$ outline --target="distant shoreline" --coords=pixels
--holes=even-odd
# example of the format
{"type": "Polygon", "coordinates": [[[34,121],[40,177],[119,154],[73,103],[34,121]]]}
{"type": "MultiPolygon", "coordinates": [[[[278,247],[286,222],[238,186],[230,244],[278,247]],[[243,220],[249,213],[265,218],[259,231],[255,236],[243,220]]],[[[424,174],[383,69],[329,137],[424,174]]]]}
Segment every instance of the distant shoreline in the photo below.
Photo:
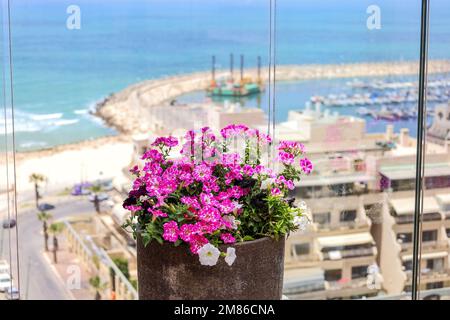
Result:
{"type": "MultiPolygon", "coordinates": [[[[97,104],[95,114],[102,119],[109,126],[121,133],[130,134],[137,134],[149,131],[149,124],[141,120],[146,109],[156,106],[164,106],[181,95],[196,91],[203,90],[208,86],[211,80],[211,72],[197,72],[195,73],[145,81],[132,85],[119,92],[112,94],[97,104]]],[[[364,77],[403,76],[418,74],[418,61],[358,63],[348,64],[316,65],[279,65],[276,69],[276,81],[292,81],[322,79],[355,78],[364,77]]],[[[429,62],[428,73],[433,74],[450,72],[450,60],[434,60],[429,62]]],[[[244,75],[256,78],[256,69],[246,69],[244,75]]],[[[268,68],[263,68],[261,74],[262,79],[267,83],[268,75],[268,68]]],[[[216,71],[216,78],[229,76],[228,71],[216,71]]]]}
{"type": "MultiPolygon", "coordinates": [[[[16,178],[15,182],[19,191],[32,191],[33,186],[29,181],[29,176],[33,173],[43,174],[48,180],[48,184],[46,183],[45,190],[50,191],[61,190],[83,181],[92,181],[100,178],[111,179],[120,176],[122,171],[129,166],[133,156],[133,143],[131,137],[122,135],[99,138],[70,144],[62,145],[43,150],[22,152],[16,153],[16,178]]],[[[3,156],[0,162],[0,168],[5,173],[7,169],[5,160],[3,156]]],[[[0,181],[0,195],[7,190],[5,181],[0,181]]],[[[10,154],[9,171],[12,176],[12,155],[10,154]]]]}
{"type": "MultiPolygon", "coordinates": [[[[35,157],[46,156],[60,152],[94,146],[127,141],[133,134],[145,133],[150,131],[141,118],[142,111],[153,106],[161,106],[181,95],[195,91],[204,90],[211,80],[210,72],[196,72],[194,73],[139,82],[109,96],[96,104],[96,110],[92,113],[101,118],[107,125],[117,131],[117,135],[112,135],[95,138],[73,143],[64,144],[33,150],[18,151],[15,156],[18,161],[35,157]]],[[[291,65],[277,66],[277,72],[276,77],[277,81],[293,81],[319,79],[327,79],[368,77],[413,75],[417,73],[419,63],[415,61],[403,62],[360,63],[348,64],[316,65],[291,65]]],[[[429,62],[429,74],[450,72],[450,60],[435,60],[429,62]]],[[[256,77],[256,69],[249,69],[245,71],[246,76],[256,77]]],[[[268,76],[267,68],[262,69],[262,79],[267,82],[268,76]]],[[[223,77],[228,75],[228,71],[217,71],[217,77],[223,77]]],[[[0,159],[0,164],[4,163],[5,159],[0,159]]]]}
{"type": "MultiPolygon", "coordinates": [[[[71,142],[43,148],[35,150],[16,151],[16,161],[19,162],[33,158],[47,157],[52,155],[66,151],[80,150],[86,148],[95,148],[110,144],[122,142],[129,142],[131,138],[126,135],[120,134],[116,135],[111,135],[84,140],[77,142],[71,142]]],[[[0,160],[0,165],[4,165],[6,161],[4,156],[0,160]]],[[[10,160],[13,158],[10,154],[10,160]]]]}

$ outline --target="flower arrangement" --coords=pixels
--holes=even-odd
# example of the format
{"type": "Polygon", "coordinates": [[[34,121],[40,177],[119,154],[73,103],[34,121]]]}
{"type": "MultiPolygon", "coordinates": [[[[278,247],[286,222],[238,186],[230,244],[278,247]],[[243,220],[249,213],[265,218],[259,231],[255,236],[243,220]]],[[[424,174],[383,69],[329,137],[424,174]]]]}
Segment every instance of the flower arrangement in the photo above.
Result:
{"type": "Polygon", "coordinates": [[[236,258],[235,243],[269,237],[277,239],[306,226],[308,222],[305,203],[294,206],[294,199],[287,197],[289,190],[294,189],[294,182],[300,179],[301,173],[309,174],[312,170],[312,163],[304,156],[304,146],[298,142],[282,141],[278,147],[277,160],[283,165],[279,173],[260,163],[264,150],[268,150],[272,142],[271,138],[255,129],[251,129],[244,125],[230,125],[220,130],[221,138],[217,138],[209,128],[203,128],[198,132],[191,130],[186,133],[183,144],[179,146],[176,137],[161,137],[156,139],[142,157],[146,164],[141,168],[135,167],[130,170],[135,177],[132,189],[122,205],[132,213],[123,228],[131,228],[135,239],[139,234],[145,246],[152,241],[173,243],[174,246],[187,245],[192,254],[198,255],[201,265],[215,266],[220,256],[224,257],[227,264],[231,266],[236,258]],[[241,145],[241,152],[231,152],[232,145],[241,145]],[[171,156],[176,147],[180,149],[180,157],[171,156]],[[227,245],[226,253],[219,250],[219,245],[227,245]]]}

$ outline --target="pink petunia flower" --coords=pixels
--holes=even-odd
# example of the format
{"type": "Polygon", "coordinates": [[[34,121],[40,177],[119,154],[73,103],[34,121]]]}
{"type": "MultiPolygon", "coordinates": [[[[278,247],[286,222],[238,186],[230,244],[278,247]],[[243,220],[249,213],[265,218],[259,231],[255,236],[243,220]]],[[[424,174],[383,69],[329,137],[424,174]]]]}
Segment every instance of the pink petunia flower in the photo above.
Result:
{"type": "Polygon", "coordinates": [[[167,137],[158,137],[152,144],[152,146],[158,146],[162,145],[168,147],[174,147],[178,145],[178,141],[175,137],[171,136],[167,137]]]}
{"type": "Polygon", "coordinates": [[[171,221],[164,224],[163,227],[164,230],[163,237],[166,241],[173,242],[175,242],[179,239],[178,238],[179,231],[177,223],[175,221],[171,221]]]}
{"type": "Polygon", "coordinates": [[[248,164],[243,166],[242,170],[244,174],[251,177],[255,173],[255,169],[250,165],[249,166],[248,164]]]}
{"type": "Polygon", "coordinates": [[[194,236],[195,234],[196,236],[197,228],[192,224],[185,224],[180,227],[179,235],[182,240],[186,242],[190,242],[194,236]]]}
{"type": "Polygon", "coordinates": [[[201,164],[196,166],[194,170],[193,175],[194,179],[198,181],[208,181],[211,177],[212,171],[211,167],[206,164],[207,163],[203,163],[201,164]]]}
{"type": "Polygon", "coordinates": [[[214,206],[218,205],[218,203],[213,194],[209,193],[206,193],[204,192],[200,194],[200,200],[202,205],[205,206],[214,206]]]}
{"type": "Polygon", "coordinates": [[[278,188],[273,188],[271,191],[271,195],[275,196],[279,196],[283,194],[282,193],[280,189],[278,188]]]}
{"type": "Polygon", "coordinates": [[[160,210],[154,210],[156,209],[149,208],[148,211],[150,213],[154,216],[153,217],[157,218],[158,217],[168,217],[167,213],[164,212],[160,210]]]}
{"type": "Polygon", "coordinates": [[[233,236],[229,233],[222,233],[220,237],[222,241],[226,244],[233,243],[237,242],[236,241],[235,237],[233,236]]]}
{"type": "Polygon", "coordinates": [[[182,197],[181,197],[180,201],[184,204],[195,209],[200,209],[201,207],[199,202],[197,198],[198,197],[192,196],[184,196],[182,197]]]}
{"type": "Polygon", "coordinates": [[[283,151],[280,151],[278,154],[278,160],[282,162],[282,163],[287,165],[291,165],[294,163],[295,157],[292,153],[287,152],[283,151]]]}
{"type": "Polygon", "coordinates": [[[290,141],[280,141],[278,148],[278,150],[280,150],[284,151],[298,155],[299,153],[303,153],[305,148],[303,144],[298,142],[290,141]]]}
{"type": "Polygon", "coordinates": [[[198,213],[199,219],[200,219],[206,222],[215,222],[220,220],[221,216],[217,208],[211,206],[207,206],[199,210],[199,215],[198,213]]]}
{"type": "Polygon", "coordinates": [[[149,149],[151,150],[146,151],[141,158],[142,160],[146,160],[149,159],[157,162],[161,162],[164,160],[163,156],[158,150],[154,149],[149,149]]]}
{"type": "Polygon", "coordinates": [[[300,166],[303,172],[307,174],[310,174],[312,172],[313,168],[312,162],[307,158],[302,158],[304,159],[300,159],[300,166]]]}
{"type": "Polygon", "coordinates": [[[129,170],[130,173],[134,175],[139,176],[139,168],[136,164],[132,169],[129,170]]]}
{"type": "Polygon", "coordinates": [[[191,238],[190,243],[190,249],[193,254],[197,254],[200,249],[201,248],[206,244],[209,242],[203,235],[194,234],[191,238]]]}
{"type": "Polygon", "coordinates": [[[127,206],[124,208],[130,211],[135,212],[142,210],[142,207],[141,206],[131,205],[129,206],[127,206]]]}
{"type": "Polygon", "coordinates": [[[231,124],[221,129],[221,133],[222,137],[226,139],[241,134],[245,133],[245,132],[250,129],[245,125],[239,124],[241,125],[231,124]]]}

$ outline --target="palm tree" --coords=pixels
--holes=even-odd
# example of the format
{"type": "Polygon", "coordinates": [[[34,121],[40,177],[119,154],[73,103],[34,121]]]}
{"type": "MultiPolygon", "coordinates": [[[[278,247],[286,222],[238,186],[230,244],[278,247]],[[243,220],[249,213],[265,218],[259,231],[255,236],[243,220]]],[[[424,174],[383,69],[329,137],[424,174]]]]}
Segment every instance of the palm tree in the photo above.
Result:
{"type": "Polygon", "coordinates": [[[53,258],[55,265],[57,262],[57,251],[59,247],[58,242],[57,236],[61,233],[64,227],[64,225],[63,224],[59,222],[60,223],[52,223],[49,228],[49,232],[53,235],[53,258]]]}
{"type": "Polygon", "coordinates": [[[42,222],[43,224],[43,231],[44,237],[45,251],[49,252],[48,251],[48,237],[49,239],[48,230],[48,223],[47,223],[52,217],[52,215],[44,211],[42,211],[36,216],[38,216],[38,220],[42,222]]]}
{"type": "Polygon", "coordinates": [[[107,285],[107,283],[106,282],[102,282],[99,276],[98,275],[89,279],[89,282],[92,287],[96,292],[95,296],[95,300],[101,300],[102,297],[101,296],[100,292],[106,289],[107,285]]]}
{"type": "Polygon", "coordinates": [[[90,189],[91,191],[94,195],[94,200],[93,200],[95,211],[98,213],[100,213],[100,203],[99,196],[98,198],[99,193],[103,191],[103,187],[99,184],[94,184],[90,189]]]}
{"type": "Polygon", "coordinates": [[[36,206],[37,208],[39,204],[39,200],[41,197],[39,193],[39,184],[45,181],[46,181],[46,177],[44,175],[36,173],[32,173],[29,177],[29,181],[32,183],[34,183],[35,193],[35,200],[36,206]]]}

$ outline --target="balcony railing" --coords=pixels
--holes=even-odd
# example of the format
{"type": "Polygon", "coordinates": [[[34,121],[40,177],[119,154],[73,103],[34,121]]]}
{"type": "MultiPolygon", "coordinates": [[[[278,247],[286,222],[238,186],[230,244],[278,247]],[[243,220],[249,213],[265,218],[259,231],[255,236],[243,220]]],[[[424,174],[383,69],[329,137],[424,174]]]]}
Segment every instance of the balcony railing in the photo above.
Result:
{"type": "MultiPolygon", "coordinates": [[[[430,251],[437,250],[448,249],[449,245],[448,241],[422,241],[422,248],[430,251]]],[[[412,250],[413,246],[413,242],[408,242],[404,243],[401,243],[402,252],[403,251],[407,251],[412,250]]]]}
{"type": "MultiPolygon", "coordinates": [[[[395,220],[397,224],[408,224],[413,223],[414,219],[414,215],[410,214],[411,215],[405,215],[395,216],[395,220]]],[[[425,221],[437,221],[442,220],[442,218],[441,214],[436,212],[437,213],[427,213],[423,215],[422,220],[425,221]]]]}
{"type": "MultiPolygon", "coordinates": [[[[436,279],[436,280],[441,279],[450,278],[450,269],[442,269],[438,270],[422,269],[421,272],[421,279],[427,279],[425,280],[436,279]]],[[[412,278],[412,271],[410,270],[405,271],[405,272],[407,276],[407,280],[410,281],[412,278]]]]}
{"type": "Polygon", "coordinates": [[[442,220],[442,216],[439,212],[436,212],[432,213],[427,213],[423,215],[423,221],[437,221],[442,220]]]}
{"type": "Polygon", "coordinates": [[[414,216],[412,215],[405,215],[401,216],[396,216],[395,219],[396,223],[399,224],[408,224],[413,223],[414,219],[414,216]]]}
{"type": "Polygon", "coordinates": [[[368,222],[366,221],[357,221],[359,222],[353,221],[344,221],[346,222],[341,222],[334,224],[328,223],[324,224],[316,223],[316,230],[319,231],[344,230],[351,229],[356,229],[362,227],[368,226],[368,222]]]}
{"type": "Polygon", "coordinates": [[[316,281],[308,283],[295,285],[293,284],[284,284],[283,290],[283,294],[289,294],[291,295],[296,294],[300,294],[309,292],[313,292],[325,290],[325,283],[322,279],[322,281],[316,281]]]}
{"type": "Polygon", "coordinates": [[[325,281],[325,288],[328,290],[339,290],[355,288],[363,288],[367,287],[367,279],[365,278],[360,278],[356,279],[353,279],[345,281],[344,280],[334,281],[325,281]]]}
{"type": "Polygon", "coordinates": [[[366,248],[347,250],[333,251],[327,252],[323,252],[323,260],[338,260],[342,259],[360,257],[369,256],[373,256],[377,253],[376,252],[374,247],[370,248],[366,248]]]}

